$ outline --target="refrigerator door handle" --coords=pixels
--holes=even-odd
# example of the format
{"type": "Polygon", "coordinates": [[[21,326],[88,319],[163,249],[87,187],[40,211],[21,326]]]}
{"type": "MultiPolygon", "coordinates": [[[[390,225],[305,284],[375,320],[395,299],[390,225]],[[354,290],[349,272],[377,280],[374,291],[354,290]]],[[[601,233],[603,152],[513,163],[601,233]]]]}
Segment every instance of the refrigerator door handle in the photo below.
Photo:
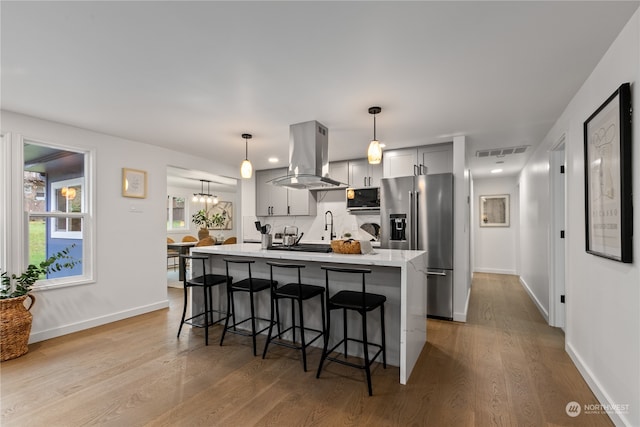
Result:
{"type": "Polygon", "coordinates": [[[436,276],[446,276],[446,272],[444,271],[440,272],[430,271],[428,269],[427,274],[427,275],[436,276]]]}
{"type": "Polygon", "coordinates": [[[414,192],[409,190],[410,202],[410,207],[409,205],[410,213],[410,222],[409,226],[411,227],[409,239],[409,250],[414,250],[416,244],[415,237],[416,239],[415,228],[416,219],[415,214],[415,209],[414,192]]]}
{"type": "Polygon", "coordinates": [[[420,207],[419,198],[420,192],[416,190],[415,195],[414,215],[415,221],[414,238],[413,240],[414,244],[414,248],[412,249],[418,250],[419,248],[419,239],[420,235],[419,230],[419,205],[420,207]]]}

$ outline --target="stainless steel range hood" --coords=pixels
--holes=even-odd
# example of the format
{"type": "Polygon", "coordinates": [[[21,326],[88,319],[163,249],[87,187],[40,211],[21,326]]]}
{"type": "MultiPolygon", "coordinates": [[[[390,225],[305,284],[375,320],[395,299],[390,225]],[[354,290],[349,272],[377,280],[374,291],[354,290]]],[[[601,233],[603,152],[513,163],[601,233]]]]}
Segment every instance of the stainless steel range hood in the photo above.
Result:
{"type": "Polygon", "coordinates": [[[309,121],[296,124],[290,126],[289,157],[289,167],[287,175],[268,181],[274,185],[297,189],[327,189],[348,186],[329,177],[328,148],[328,128],[316,121],[309,121]]]}

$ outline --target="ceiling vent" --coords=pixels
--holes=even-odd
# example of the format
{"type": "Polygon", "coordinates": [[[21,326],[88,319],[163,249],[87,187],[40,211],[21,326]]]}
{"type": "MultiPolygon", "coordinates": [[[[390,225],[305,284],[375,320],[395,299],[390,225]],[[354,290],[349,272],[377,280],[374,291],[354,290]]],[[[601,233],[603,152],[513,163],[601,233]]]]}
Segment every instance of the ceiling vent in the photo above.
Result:
{"type": "Polygon", "coordinates": [[[529,146],[517,146],[519,147],[497,148],[493,149],[481,150],[476,151],[476,157],[480,158],[495,157],[502,157],[508,155],[518,154],[522,154],[526,152],[526,151],[529,146]]]}

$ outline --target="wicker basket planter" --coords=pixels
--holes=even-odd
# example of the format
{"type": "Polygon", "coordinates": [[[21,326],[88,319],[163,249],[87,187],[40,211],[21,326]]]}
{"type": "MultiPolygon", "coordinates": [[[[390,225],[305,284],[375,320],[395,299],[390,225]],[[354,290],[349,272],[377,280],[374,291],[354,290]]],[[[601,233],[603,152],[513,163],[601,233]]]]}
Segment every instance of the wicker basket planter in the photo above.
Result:
{"type": "Polygon", "coordinates": [[[31,294],[27,294],[19,297],[4,299],[0,299],[0,361],[4,361],[16,358],[23,355],[28,352],[28,344],[32,323],[32,316],[30,310],[35,302],[35,297],[31,294]],[[28,298],[30,298],[29,306],[25,308],[24,301],[28,298]]]}

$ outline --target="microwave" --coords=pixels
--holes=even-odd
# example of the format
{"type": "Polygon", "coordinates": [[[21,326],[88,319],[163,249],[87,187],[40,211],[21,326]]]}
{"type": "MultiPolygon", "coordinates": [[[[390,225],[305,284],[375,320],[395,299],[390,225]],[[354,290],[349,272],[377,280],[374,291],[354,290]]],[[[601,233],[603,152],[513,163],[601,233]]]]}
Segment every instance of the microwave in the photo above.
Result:
{"type": "Polygon", "coordinates": [[[347,211],[351,212],[364,211],[380,211],[380,191],[379,187],[367,187],[365,188],[346,188],[346,203],[347,211]]]}

